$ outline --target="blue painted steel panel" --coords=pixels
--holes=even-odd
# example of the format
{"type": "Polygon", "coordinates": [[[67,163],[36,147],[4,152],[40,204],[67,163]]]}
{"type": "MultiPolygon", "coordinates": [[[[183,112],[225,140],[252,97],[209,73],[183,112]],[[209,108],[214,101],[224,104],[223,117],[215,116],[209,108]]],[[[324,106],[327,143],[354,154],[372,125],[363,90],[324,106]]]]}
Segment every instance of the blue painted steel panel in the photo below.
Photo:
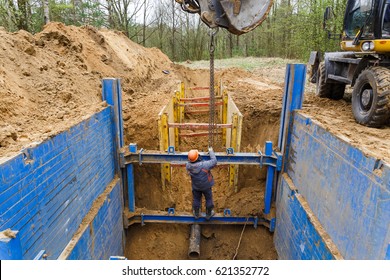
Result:
{"type": "Polygon", "coordinates": [[[342,254],[347,259],[385,259],[390,238],[390,166],[375,158],[365,155],[362,151],[327,131],[322,127],[301,114],[295,112],[293,130],[291,134],[292,139],[287,171],[301,195],[305,197],[313,211],[342,254]]]}
{"type": "Polygon", "coordinates": [[[119,181],[109,194],[93,220],[88,226],[85,232],[77,242],[68,259],[97,259],[108,260],[110,255],[123,255],[123,245],[122,247],[123,232],[121,198],[121,187],[120,189],[119,181]]]}
{"type": "Polygon", "coordinates": [[[12,231],[13,236],[15,237],[7,237],[2,235],[0,238],[0,260],[17,260],[22,258],[22,251],[20,237],[20,233],[17,231],[12,231]]]}
{"type": "Polygon", "coordinates": [[[332,253],[327,247],[323,238],[319,235],[318,231],[311,221],[306,210],[297,198],[296,193],[292,190],[293,186],[290,186],[283,176],[280,176],[281,183],[279,186],[277,199],[276,203],[277,207],[276,216],[276,227],[274,235],[274,241],[279,259],[293,259],[297,260],[312,259],[322,260],[327,259],[336,259],[332,253]]]}
{"type": "MultiPolygon", "coordinates": [[[[81,221],[97,197],[113,179],[115,169],[112,116],[111,108],[106,108],[88,119],[64,132],[34,147],[27,149],[22,153],[0,165],[0,230],[8,228],[19,230],[23,255],[24,259],[32,259],[44,248],[50,260],[56,258],[75,233],[81,221]]],[[[114,221],[121,221],[121,211],[117,211],[118,215],[114,221]]]]}

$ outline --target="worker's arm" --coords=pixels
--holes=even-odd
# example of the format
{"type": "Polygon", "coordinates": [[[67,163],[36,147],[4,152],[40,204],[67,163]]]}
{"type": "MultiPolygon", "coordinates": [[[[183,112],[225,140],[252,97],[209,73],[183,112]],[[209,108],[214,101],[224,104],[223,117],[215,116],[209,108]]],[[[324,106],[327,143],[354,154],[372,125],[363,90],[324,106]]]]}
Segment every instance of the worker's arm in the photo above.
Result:
{"type": "Polygon", "coordinates": [[[206,161],[203,162],[203,168],[204,168],[208,170],[209,170],[216,166],[217,162],[217,160],[215,154],[213,150],[213,148],[209,148],[209,150],[210,160],[206,161]]]}

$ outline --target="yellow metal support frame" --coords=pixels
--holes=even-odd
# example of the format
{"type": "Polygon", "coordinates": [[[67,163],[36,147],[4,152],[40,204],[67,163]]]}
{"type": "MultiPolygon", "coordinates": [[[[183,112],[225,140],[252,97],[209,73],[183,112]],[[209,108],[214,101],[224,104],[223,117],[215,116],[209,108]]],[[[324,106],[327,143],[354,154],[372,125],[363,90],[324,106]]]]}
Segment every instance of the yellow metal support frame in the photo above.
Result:
{"type": "MultiPolygon", "coordinates": [[[[233,151],[237,152],[238,145],[237,141],[238,131],[237,133],[239,123],[238,116],[236,113],[234,113],[232,119],[231,139],[231,147],[235,150],[233,151]]],[[[237,188],[238,176],[238,166],[236,165],[230,165],[229,172],[230,174],[229,179],[229,183],[230,187],[235,189],[235,193],[239,189],[237,188]]]]}
{"type": "MultiPolygon", "coordinates": [[[[168,120],[168,116],[166,113],[162,113],[160,117],[158,124],[160,136],[160,150],[163,151],[167,151],[169,144],[169,135],[168,120]]],[[[171,168],[170,164],[162,164],[161,167],[161,172],[162,186],[163,190],[165,190],[167,183],[171,181],[171,168]]]]}
{"type": "MultiPolygon", "coordinates": [[[[227,96],[226,91],[224,91],[223,94],[222,98],[223,102],[221,113],[222,113],[222,118],[221,122],[224,124],[228,123],[227,122],[227,118],[228,104],[228,94],[227,96]]],[[[223,128],[222,131],[222,138],[224,143],[226,143],[226,128],[223,128]]]]}

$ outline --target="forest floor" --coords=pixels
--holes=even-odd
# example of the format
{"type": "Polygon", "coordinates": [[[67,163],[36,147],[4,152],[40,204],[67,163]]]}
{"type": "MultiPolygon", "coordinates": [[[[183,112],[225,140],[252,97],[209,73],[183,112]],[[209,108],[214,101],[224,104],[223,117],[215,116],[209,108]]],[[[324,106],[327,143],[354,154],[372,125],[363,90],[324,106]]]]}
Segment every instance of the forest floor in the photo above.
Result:
{"type": "MultiPolygon", "coordinates": [[[[209,75],[207,62],[172,63],[159,49],[147,49],[132,42],[121,33],[107,30],[99,30],[89,27],[75,27],[51,22],[42,32],[32,35],[26,32],[8,33],[0,29],[0,163],[14,156],[22,149],[51,138],[105,107],[105,103],[101,101],[101,79],[105,77],[121,78],[123,98],[123,113],[126,144],[134,142],[144,149],[159,150],[157,117],[162,107],[166,105],[182,80],[187,87],[208,86],[209,75]]],[[[244,116],[241,151],[255,152],[263,147],[266,140],[277,141],[284,83],[285,64],[296,62],[277,58],[235,58],[216,62],[216,80],[221,81],[244,116]]],[[[351,111],[350,96],[338,102],[314,97],[312,85],[307,84],[302,112],[319,122],[328,130],[361,149],[370,156],[390,162],[390,126],[375,130],[355,124],[351,111]]],[[[237,248],[242,227],[205,226],[202,230],[201,259],[231,259],[238,250],[237,259],[277,259],[271,233],[265,228],[246,227],[241,245],[237,248]]],[[[144,227],[133,226],[127,233],[126,257],[130,259],[187,259],[189,226],[148,225],[144,227]]],[[[164,210],[172,206],[178,211],[191,211],[191,196],[190,179],[183,169],[177,168],[173,169],[171,185],[164,192],[161,187],[160,166],[136,167],[136,205],[138,209],[164,210]]],[[[216,183],[214,190],[216,210],[231,209],[233,214],[245,216],[260,214],[262,206],[265,172],[258,167],[240,167],[238,193],[228,187],[227,168],[217,168],[213,172],[216,183]]],[[[185,141],[180,148],[197,147],[201,150],[207,147],[206,138],[198,141],[185,141]]],[[[187,97],[207,94],[187,90],[187,97]]]]}

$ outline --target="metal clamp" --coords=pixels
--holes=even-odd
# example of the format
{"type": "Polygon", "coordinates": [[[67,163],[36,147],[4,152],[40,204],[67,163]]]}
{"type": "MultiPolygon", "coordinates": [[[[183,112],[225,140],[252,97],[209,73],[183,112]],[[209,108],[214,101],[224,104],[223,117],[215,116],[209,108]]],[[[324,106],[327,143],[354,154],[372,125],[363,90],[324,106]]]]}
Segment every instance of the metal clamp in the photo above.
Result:
{"type": "Polygon", "coordinates": [[[167,151],[169,155],[170,154],[175,154],[175,147],[173,146],[169,146],[167,151]]]}
{"type": "Polygon", "coordinates": [[[270,229],[269,227],[270,232],[274,232],[275,230],[276,222],[276,218],[272,218],[270,221],[270,229]]]}
{"type": "Polygon", "coordinates": [[[175,215],[175,208],[168,208],[168,216],[173,215],[175,215]]]}
{"type": "Polygon", "coordinates": [[[259,149],[258,153],[260,156],[260,168],[264,167],[263,166],[263,159],[264,155],[263,154],[259,149]]]}
{"type": "Polygon", "coordinates": [[[257,216],[254,218],[254,228],[257,229],[258,221],[259,220],[257,216]]]}
{"type": "Polygon", "coordinates": [[[119,153],[119,158],[120,168],[125,168],[125,164],[124,153],[122,152],[119,153]]]}
{"type": "Polygon", "coordinates": [[[234,149],[231,147],[226,149],[226,153],[229,155],[233,155],[234,153],[234,149]]]}
{"type": "Polygon", "coordinates": [[[139,165],[142,165],[142,153],[144,150],[142,147],[139,152],[139,165]]]}
{"type": "Polygon", "coordinates": [[[276,158],[276,169],[277,171],[281,171],[282,167],[282,165],[283,157],[281,153],[274,150],[273,153],[273,154],[276,158]]]}
{"type": "Polygon", "coordinates": [[[231,214],[231,210],[227,208],[225,209],[224,210],[223,215],[225,216],[223,217],[228,217],[229,216],[230,218],[231,214]]]}

